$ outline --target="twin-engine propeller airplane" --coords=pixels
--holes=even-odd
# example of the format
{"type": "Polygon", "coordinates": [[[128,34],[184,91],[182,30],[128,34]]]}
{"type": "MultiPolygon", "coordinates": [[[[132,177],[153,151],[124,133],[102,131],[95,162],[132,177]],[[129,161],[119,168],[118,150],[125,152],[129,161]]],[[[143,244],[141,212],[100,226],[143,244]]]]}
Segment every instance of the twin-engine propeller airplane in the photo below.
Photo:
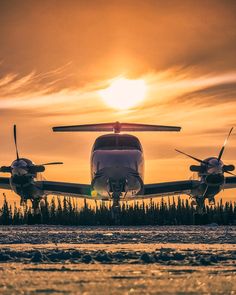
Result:
{"type": "MultiPolygon", "coordinates": [[[[91,184],[83,184],[48,181],[38,181],[36,177],[37,173],[44,170],[44,165],[34,165],[30,160],[19,158],[16,141],[16,130],[14,126],[14,135],[16,148],[17,158],[10,167],[1,167],[1,172],[11,172],[11,178],[0,177],[0,188],[7,189],[12,189],[25,200],[30,199],[33,203],[34,209],[44,197],[48,195],[63,195],[95,200],[111,200],[114,214],[118,213],[120,200],[135,200],[148,198],[161,197],[167,195],[186,194],[192,197],[196,202],[199,208],[202,208],[206,198],[213,200],[215,195],[223,189],[236,187],[236,177],[225,177],[224,173],[232,174],[233,165],[224,165],[221,160],[224,151],[225,145],[223,146],[219,155],[217,158],[213,157],[205,160],[200,160],[191,156],[189,156],[202,164],[199,166],[191,166],[191,170],[199,172],[199,180],[188,180],[149,184],[144,184],[144,159],[142,146],[138,138],[129,134],[124,134],[120,132],[149,131],[172,131],[176,132],[180,131],[181,127],[125,123],[109,123],[54,127],[53,132],[89,132],[93,131],[106,132],[114,132],[109,134],[98,137],[93,146],[91,156],[91,184]]],[[[58,164],[57,163],[46,163],[48,164],[58,164]]]]}
{"type": "Polygon", "coordinates": [[[91,157],[91,176],[92,180],[91,184],[92,194],[93,198],[99,198],[105,200],[110,198],[113,202],[113,209],[118,208],[120,199],[130,200],[159,197],[159,196],[181,194],[185,194],[189,195],[197,206],[198,212],[201,213],[206,199],[213,204],[215,203],[215,195],[219,193],[222,189],[232,188],[236,187],[236,177],[225,177],[224,173],[235,175],[231,172],[236,168],[232,165],[225,165],[221,160],[228,139],[233,129],[231,129],[219,154],[218,157],[212,157],[202,160],[196,158],[176,150],[201,163],[201,166],[191,165],[190,170],[198,173],[198,180],[189,180],[170,182],[151,184],[144,184],[143,179],[143,173],[144,161],[142,148],[138,138],[127,134],[120,134],[121,131],[180,131],[180,127],[148,125],[121,123],[117,122],[112,124],[107,123],[103,124],[68,126],[54,127],[52,131],[59,132],[111,131],[113,130],[114,134],[103,135],[97,138],[93,147],[91,157]]]}
{"type": "Polygon", "coordinates": [[[44,197],[44,192],[38,186],[36,181],[38,174],[45,171],[45,166],[50,165],[64,164],[61,162],[53,162],[36,165],[30,160],[26,158],[20,158],[19,155],[17,143],[17,137],[16,126],[15,124],[13,129],[14,137],[14,141],[16,153],[16,160],[14,160],[10,166],[0,166],[0,172],[5,173],[11,173],[11,178],[0,177],[0,187],[6,189],[10,189],[12,190],[21,197],[21,204],[22,206],[29,198],[32,202],[33,208],[36,209],[38,208],[40,200],[44,197]]]}

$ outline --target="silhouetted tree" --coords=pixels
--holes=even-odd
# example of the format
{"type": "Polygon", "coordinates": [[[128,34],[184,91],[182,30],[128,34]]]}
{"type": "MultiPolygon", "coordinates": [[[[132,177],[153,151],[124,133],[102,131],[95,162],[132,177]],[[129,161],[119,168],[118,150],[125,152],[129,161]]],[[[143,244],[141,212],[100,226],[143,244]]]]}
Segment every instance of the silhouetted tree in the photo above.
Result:
{"type": "MultiPolygon", "coordinates": [[[[120,210],[120,225],[183,225],[216,223],[220,225],[236,225],[236,203],[228,202],[223,204],[222,200],[214,206],[204,206],[205,215],[199,216],[197,220],[195,219],[196,209],[190,204],[188,200],[183,200],[179,197],[175,198],[173,197],[172,201],[161,199],[158,203],[151,200],[148,202],[122,202],[120,210]]],[[[45,203],[38,212],[34,212],[31,207],[27,206],[17,208],[15,203],[12,209],[4,195],[4,201],[0,213],[0,224],[5,225],[11,224],[15,225],[20,224],[49,224],[72,225],[113,225],[114,223],[110,202],[95,203],[93,207],[89,206],[85,200],[83,206],[79,208],[77,203],[71,198],[64,197],[62,200],[58,197],[57,203],[54,197],[49,203],[46,198],[45,203]]]]}

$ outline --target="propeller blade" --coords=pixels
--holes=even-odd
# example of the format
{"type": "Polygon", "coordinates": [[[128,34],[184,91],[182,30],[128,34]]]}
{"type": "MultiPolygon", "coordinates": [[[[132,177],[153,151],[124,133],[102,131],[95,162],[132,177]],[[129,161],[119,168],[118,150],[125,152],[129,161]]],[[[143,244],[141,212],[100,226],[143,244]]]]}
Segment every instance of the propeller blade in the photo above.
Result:
{"type": "Polygon", "coordinates": [[[203,194],[203,198],[205,198],[206,194],[207,194],[208,188],[210,186],[207,185],[205,190],[203,194]]]}
{"type": "Polygon", "coordinates": [[[51,162],[47,163],[41,164],[42,166],[51,165],[59,165],[64,163],[62,162],[51,162]]]}
{"type": "Polygon", "coordinates": [[[222,147],[218,156],[218,161],[220,161],[224,152],[225,147],[231,134],[233,130],[233,127],[232,127],[229,132],[227,138],[226,138],[222,147]]]}
{"type": "Polygon", "coordinates": [[[7,173],[11,173],[12,169],[11,170],[11,166],[1,166],[0,168],[0,172],[7,173]]]}
{"type": "Polygon", "coordinates": [[[17,160],[19,160],[19,156],[17,142],[17,137],[16,126],[15,124],[13,129],[14,135],[14,141],[16,152],[17,160]]]}
{"type": "Polygon", "coordinates": [[[233,173],[228,171],[223,172],[231,175],[233,176],[236,176],[236,174],[233,173]]]}
{"type": "Polygon", "coordinates": [[[182,154],[200,163],[208,165],[208,163],[202,160],[188,154],[179,150],[175,149],[176,152],[177,150],[177,152],[182,154]]]}

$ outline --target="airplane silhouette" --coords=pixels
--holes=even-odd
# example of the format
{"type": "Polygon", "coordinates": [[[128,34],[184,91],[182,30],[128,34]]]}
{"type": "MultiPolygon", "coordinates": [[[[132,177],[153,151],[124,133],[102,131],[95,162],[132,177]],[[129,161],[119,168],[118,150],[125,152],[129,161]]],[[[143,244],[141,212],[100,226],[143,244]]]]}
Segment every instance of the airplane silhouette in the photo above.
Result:
{"type": "MultiPolygon", "coordinates": [[[[36,209],[40,202],[46,195],[62,195],[94,200],[111,200],[114,217],[118,216],[120,200],[134,200],[159,197],[170,195],[183,194],[189,195],[195,202],[201,213],[206,198],[213,202],[215,196],[223,189],[236,188],[236,176],[227,177],[224,173],[232,174],[234,167],[233,165],[224,165],[221,160],[227,140],[222,148],[218,157],[213,157],[202,160],[181,152],[191,158],[199,162],[201,166],[191,166],[190,169],[199,173],[199,180],[187,180],[148,184],[144,184],[143,178],[144,174],[144,159],[142,146],[138,138],[132,135],[120,132],[132,132],[163,131],[177,132],[181,130],[181,127],[171,126],[154,125],[114,122],[116,123],[108,123],[68,126],[53,127],[53,132],[109,132],[109,134],[100,136],[96,139],[91,152],[91,184],[85,184],[50,181],[45,180],[41,181],[37,180],[37,173],[44,171],[46,165],[61,164],[61,162],[48,163],[41,165],[34,165],[29,159],[19,158],[16,137],[16,129],[14,126],[14,135],[17,158],[9,167],[1,167],[0,171],[11,173],[11,177],[0,177],[0,188],[13,190],[20,196],[23,201],[30,199],[36,209]]],[[[228,136],[232,133],[232,129],[228,136]]]]}

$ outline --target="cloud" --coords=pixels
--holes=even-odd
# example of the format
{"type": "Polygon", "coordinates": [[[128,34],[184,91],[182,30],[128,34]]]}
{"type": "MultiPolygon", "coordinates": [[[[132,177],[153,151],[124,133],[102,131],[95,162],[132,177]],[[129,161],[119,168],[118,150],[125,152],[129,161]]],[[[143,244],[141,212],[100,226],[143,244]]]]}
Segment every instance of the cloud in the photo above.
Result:
{"type": "Polygon", "coordinates": [[[46,95],[52,93],[57,92],[61,89],[66,89],[66,85],[63,83],[65,79],[65,74],[68,78],[68,74],[67,72],[69,68],[69,64],[61,67],[44,73],[37,73],[35,70],[23,76],[19,73],[8,73],[1,77],[0,78],[0,99],[9,98],[25,97],[33,96],[33,97],[41,95],[46,95]]]}
{"type": "MultiPolygon", "coordinates": [[[[236,34],[235,1],[208,0],[204,2],[171,0],[161,1],[155,0],[139,1],[135,0],[107,1],[103,0],[87,1],[59,1],[51,0],[45,1],[0,1],[0,40],[1,44],[0,61],[0,141],[5,144],[1,145],[0,161],[4,164],[15,156],[12,138],[12,125],[16,123],[20,134],[19,141],[21,154],[31,158],[38,163],[47,160],[65,160],[66,164],[62,168],[53,167],[48,170],[49,179],[89,182],[89,153],[95,139],[99,134],[53,134],[50,128],[56,125],[116,121],[138,122],[156,124],[178,125],[183,127],[181,133],[136,134],[142,142],[146,158],[146,182],[166,180],[183,179],[190,176],[188,169],[190,161],[176,154],[173,148],[178,148],[201,157],[206,157],[217,153],[230,127],[235,125],[236,96],[236,34]],[[126,112],[120,112],[105,105],[98,95],[98,91],[105,88],[113,78],[121,75],[131,78],[145,79],[148,85],[148,92],[146,100],[138,106],[126,112]]],[[[233,134],[227,147],[224,158],[235,164],[235,135],[233,134]]]]}
{"type": "Polygon", "coordinates": [[[32,1],[26,0],[20,1],[0,1],[0,16],[1,22],[0,33],[1,49],[0,58],[3,62],[0,72],[1,77],[11,72],[17,73],[22,77],[32,72],[46,73],[71,61],[70,76],[65,76],[65,83],[70,87],[78,87],[82,84],[99,80],[104,80],[123,73],[133,76],[141,75],[152,70],[161,71],[176,65],[191,66],[198,66],[202,72],[226,72],[232,70],[236,61],[235,51],[236,41],[236,34],[235,1],[208,0],[203,3],[198,3],[194,0],[181,1],[175,0],[162,1],[158,0],[136,1],[132,0],[110,1],[99,0],[93,1],[80,1],[69,0],[58,4],[55,0],[43,1],[32,1]]]}

